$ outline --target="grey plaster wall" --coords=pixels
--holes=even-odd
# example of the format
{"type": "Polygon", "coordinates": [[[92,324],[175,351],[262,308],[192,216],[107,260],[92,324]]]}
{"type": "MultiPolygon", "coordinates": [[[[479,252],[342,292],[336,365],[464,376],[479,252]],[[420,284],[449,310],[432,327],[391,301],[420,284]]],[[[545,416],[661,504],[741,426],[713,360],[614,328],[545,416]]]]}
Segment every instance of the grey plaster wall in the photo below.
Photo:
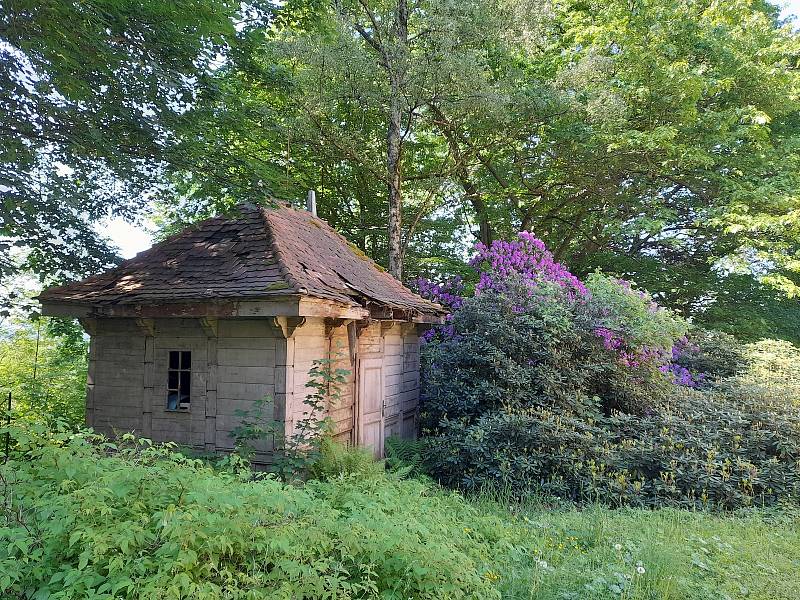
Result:
{"type": "MultiPolygon", "coordinates": [[[[315,360],[333,357],[337,367],[349,371],[338,402],[329,408],[336,438],[349,444],[358,440],[358,408],[355,387],[357,364],[352,364],[347,326],[327,328],[323,318],[308,318],[288,340],[270,318],[222,319],[211,325],[198,319],[156,319],[145,321],[121,318],[98,319],[91,341],[87,401],[87,423],[106,435],[130,431],[157,441],[171,441],[209,451],[231,451],[235,445],[231,433],[242,421],[236,410],[253,410],[255,401],[263,400],[262,420],[283,423],[282,435],[291,435],[307,408],[303,401],[310,392],[307,375],[315,360]],[[168,357],[170,350],[192,351],[191,405],[188,411],[166,409],[168,357]]],[[[419,342],[416,326],[409,324],[374,323],[359,332],[357,357],[380,358],[384,367],[384,435],[414,436],[419,395],[419,342]]],[[[257,448],[264,461],[280,439],[267,439],[257,448]]]]}
{"type": "Polygon", "coordinates": [[[112,435],[115,429],[122,431],[142,431],[142,400],[144,392],[144,371],[145,339],[133,319],[116,319],[102,322],[91,339],[89,357],[87,388],[87,424],[102,433],[112,435]]]}
{"type": "MultiPolygon", "coordinates": [[[[262,421],[283,420],[283,385],[279,365],[285,361],[285,341],[279,330],[273,326],[270,319],[231,319],[218,321],[217,355],[216,359],[217,369],[215,424],[215,448],[222,450],[232,450],[235,442],[230,433],[241,423],[241,417],[236,414],[237,410],[253,412],[256,401],[263,401],[262,412],[262,421]]],[[[273,449],[274,439],[270,438],[259,444],[257,449],[264,454],[273,449]]]]}
{"type": "Polygon", "coordinates": [[[285,352],[285,342],[268,319],[235,319],[217,321],[215,333],[204,327],[199,319],[157,319],[144,323],[131,319],[98,319],[91,341],[87,402],[87,424],[107,435],[130,431],[157,441],[170,441],[204,450],[231,450],[235,444],[229,434],[242,420],[236,414],[237,409],[250,410],[255,400],[266,399],[265,419],[275,418],[276,376],[277,352],[285,352]],[[168,355],[171,350],[192,352],[190,409],[186,410],[167,410],[168,355]]]}
{"type": "Polygon", "coordinates": [[[335,438],[345,443],[351,443],[354,417],[354,394],[353,390],[354,370],[350,363],[347,327],[341,326],[326,330],[324,318],[308,318],[303,326],[296,329],[293,336],[284,342],[286,346],[286,393],[285,397],[286,415],[286,434],[290,436],[295,432],[298,421],[303,419],[309,408],[305,402],[309,394],[315,393],[309,386],[309,372],[316,361],[330,358],[334,360],[333,368],[349,371],[344,382],[339,388],[339,400],[329,407],[329,415],[333,422],[335,438]]]}

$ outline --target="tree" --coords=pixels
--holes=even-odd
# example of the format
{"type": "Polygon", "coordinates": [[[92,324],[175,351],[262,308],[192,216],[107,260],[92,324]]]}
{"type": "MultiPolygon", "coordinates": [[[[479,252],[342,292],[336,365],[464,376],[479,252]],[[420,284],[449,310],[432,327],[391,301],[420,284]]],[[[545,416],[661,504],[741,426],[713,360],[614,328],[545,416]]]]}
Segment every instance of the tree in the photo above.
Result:
{"type": "Polygon", "coordinates": [[[779,22],[777,8],[762,1],[741,1],[720,5],[704,1],[682,2],[668,0],[652,3],[605,2],[557,5],[565,28],[560,46],[565,57],[558,65],[560,79],[576,98],[571,127],[563,122],[547,136],[557,159],[549,170],[575,192],[551,205],[559,210],[533,226],[561,249],[559,253],[589,269],[603,261],[609,268],[608,253],[618,256],[617,268],[630,271],[632,263],[641,265],[638,277],[650,280],[652,291],[675,297],[673,291],[702,281],[705,287],[691,299],[693,314],[723,316],[712,306],[752,288],[753,321],[766,316],[762,286],[743,286],[739,274],[797,293],[799,238],[798,219],[798,96],[797,53],[800,36],[779,22]],[[647,271],[654,258],[659,268],[647,271]]]}
{"type": "Polygon", "coordinates": [[[92,228],[97,222],[111,215],[133,220],[153,196],[165,190],[165,163],[180,159],[169,155],[176,124],[194,101],[199,79],[210,70],[236,32],[232,17],[247,18],[239,3],[228,0],[124,1],[100,0],[64,1],[0,0],[0,110],[4,114],[0,129],[0,192],[3,196],[0,211],[0,279],[21,272],[32,272],[43,278],[62,278],[96,272],[117,260],[107,242],[92,228]]]}
{"type": "Polygon", "coordinates": [[[74,425],[83,425],[85,409],[88,346],[81,327],[71,320],[41,318],[33,322],[25,320],[6,324],[11,325],[0,337],[0,391],[5,399],[11,391],[14,419],[25,419],[51,421],[59,419],[74,425]]]}
{"type": "MultiPolygon", "coordinates": [[[[191,177],[186,189],[193,199],[186,203],[190,213],[205,213],[203,206],[227,205],[225,197],[252,198],[258,189],[278,190],[298,199],[310,186],[319,190],[320,211],[374,257],[387,262],[390,271],[401,277],[407,254],[418,255],[414,239],[430,229],[447,233],[450,244],[469,232],[457,232],[468,224],[456,186],[470,184],[466,173],[470,168],[441,117],[447,112],[447,126],[465,127],[467,122],[483,124],[483,130],[503,140],[501,128],[513,126],[512,118],[501,115],[522,97],[512,93],[521,76],[513,57],[526,49],[522,40],[532,37],[540,25],[539,12],[521,13],[513,2],[361,2],[289,3],[280,10],[273,27],[249,56],[238,55],[218,72],[212,92],[204,97],[208,125],[203,125],[204,148],[196,153],[197,157],[215,155],[214,161],[200,160],[204,174],[212,161],[235,180],[225,190],[213,189],[208,177],[191,177]],[[249,174],[258,173],[264,187],[248,186],[249,174]],[[515,16],[513,28],[507,23],[510,14],[515,16]],[[462,173],[461,185],[453,173],[462,173]]],[[[479,192],[470,197],[471,206],[480,208],[479,192]]],[[[488,232],[488,216],[481,214],[481,229],[488,232]]],[[[453,254],[437,242],[438,254],[453,254]]]]}
{"type": "Polygon", "coordinates": [[[402,281],[402,252],[401,231],[402,213],[401,166],[404,132],[411,129],[415,109],[407,105],[404,95],[409,86],[409,63],[412,40],[409,36],[410,13],[408,0],[395,0],[384,7],[384,14],[375,13],[365,0],[358,0],[356,10],[339,0],[335,0],[335,6],[339,15],[345,17],[360,36],[376,53],[377,61],[388,83],[386,149],[386,179],[388,191],[388,254],[389,272],[402,281]]]}
{"type": "Polygon", "coordinates": [[[558,256],[584,274],[600,266],[646,283],[650,289],[688,315],[721,318],[723,300],[752,292],[752,310],[764,312],[767,285],[795,294],[798,281],[798,121],[797,34],[780,24],[775,7],[758,0],[740,0],[722,5],[704,0],[580,2],[560,0],[532,9],[528,2],[417,2],[341,0],[336,2],[290,2],[280,7],[269,30],[257,30],[208,79],[191,111],[195,128],[182,131],[180,156],[191,158],[170,168],[184,199],[169,214],[194,218],[241,200],[263,201],[269,193],[300,200],[309,188],[318,189],[320,214],[378,261],[416,275],[459,272],[474,238],[485,243],[521,230],[535,231],[558,256]]]}
{"type": "MultiPolygon", "coordinates": [[[[514,98],[506,111],[513,126],[499,127],[487,117],[452,123],[445,112],[439,119],[450,142],[470,166],[465,196],[482,199],[474,214],[489,216],[480,231],[507,233],[519,229],[532,230],[548,242],[557,256],[587,272],[600,264],[638,278],[632,265],[660,264],[661,268],[637,273],[654,291],[677,299],[670,289],[689,284],[676,275],[692,270],[692,281],[702,285],[689,303],[694,314],[712,315],[708,303],[721,302],[720,286],[740,297],[741,278],[724,276],[725,272],[749,276],[796,294],[799,244],[797,210],[798,79],[795,68],[799,36],[778,21],[776,8],[765,2],[745,1],[724,4],[662,0],[655,2],[555,2],[539,53],[524,55],[514,98]]],[[[752,308],[759,314],[763,306],[754,290],[752,308]]]]}

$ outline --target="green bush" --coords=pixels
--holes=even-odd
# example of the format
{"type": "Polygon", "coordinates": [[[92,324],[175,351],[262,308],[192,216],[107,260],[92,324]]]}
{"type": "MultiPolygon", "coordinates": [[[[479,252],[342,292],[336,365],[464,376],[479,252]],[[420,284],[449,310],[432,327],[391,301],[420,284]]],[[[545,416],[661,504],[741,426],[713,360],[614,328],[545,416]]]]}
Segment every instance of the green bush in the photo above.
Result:
{"type": "Polygon", "coordinates": [[[66,599],[194,599],[413,598],[499,598],[495,582],[486,575],[493,557],[493,537],[466,531],[462,524],[471,514],[467,506],[443,495],[430,495],[426,486],[389,477],[344,474],[332,481],[312,481],[297,489],[269,477],[252,480],[250,472],[216,472],[206,464],[175,453],[167,446],[153,446],[129,436],[118,447],[90,434],[50,433],[43,427],[13,430],[15,456],[0,469],[3,506],[0,521],[0,597],[66,599]]]}
{"type": "Polygon", "coordinates": [[[517,496],[543,493],[578,502],[600,501],[611,505],[708,507],[725,509],[798,500],[800,492],[800,407],[790,353],[779,343],[762,343],[745,350],[728,335],[694,330],[688,338],[676,338],[686,330],[671,313],[660,314],[647,295],[596,274],[591,280],[593,299],[571,298],[546,284],[527,286],[508,282],[503,291],[488,290],[466,300],[452,316],[450,335],[438,337],[424,347],[422,422],[429,449],[425,457],[429,474],[446,485],[475,492],[486,488],[507,490],[517,496]],[[677,371],[700,390],[675,385],[668,376],[677,371]],[[663,350],[677,340],[673,353],[663,350]],[[605,325],[597,336],[596,323],[605,325]]]}
{"type": "Polygon", "coordinates": [[[538,284],[534,292],[523,282],[510,282],[502,292],[488,290],[465,300],[448,325],[453,333],[423,346],[423,402],[421,408],[422,432],[433,434],[445,420],[473,420],[493,411],[515,412],[537,407],[583,414],[621,409],[633,412],[646,412],[665,400],[672,387],[666,376],[659,371],[656,364],[645,361],[635,366],[623,366],[616,351],[605,348],[593,327],[595,310],[581,299],[565,296],[556,284],[538,284]]]}
{"type": "Polygon", "coordinates": [[[425,401],[421,409],[423,429],[435,430],[444,418],[475,418],[488,411],[498,410],[508,405],[521,407],[557,405],[572,409],[581,399],[585,382],[591,374],[582,366],[590,350],[586,348],[574,323],[573,307],[559,300],[558,290],[552,286],[542,287],[538,297],[531,297],[522,285],[505,293],[486,291],[475,297],[466,299],[462,308],[455,312],[451,324],[455,335],[440,342],[425,345],[423,355],[425,366],[425,401]],[[539,301],[545,295],[549,301],[539,301]]]}
{"type": "Polygon", "coordinates": [[[601,326],[619,334],[631,348],[659,348],[670,349],[675,341],[687,333],[688,323],[674,312],[658,305],[646,291],[634,289],[630,282],[608,276],[596,270],[586,278],[586,286],[590,294],[588,298],[589,310],[593,313],[595,326],[601,326]]]}
{"type": "Polygon", "coordinates": [[[323,480],[358,475],[367,477],[376,475],[383,472],[384,468],[382,463],[375,460],[371,450],[359,447],[349,447],[337,442],[329,435],[324,435],[319,441],[316,460],[308,466],[308,473],[311,478],[323,480]]]}
{"type": "Polygon", "coordinates": [[[168,446],[150,447],[146,441],[128,438],[115,447],[85,433],[70,435],[14,429],[15,459],[0,467],[0,597],[4,599],[186,599],[418,598],[529,599],[664,600],[735,598],[771,599],[792,597],[798,585],[799,538],[794,515],[786,511],[749,511],[733,517],[694,511],[582,508],[543,506],[538,498],[521,503],[486,494],[472,502],[436,487],[379,473],[333,474],[326,481],[308,481],[300,489],[269,478],[254,481],[243,460],[227,461],[242,470],[214,471],[203,463],[175,454],[168,446]]]}
{"type": "Polygon", "coordinates": [[[614,506],[628,505],[650,507],[673,506],[699,508],[732,509],[745,506],[767,505],[800,499],[800,413],[791,406],[748,395],[746,389],[730,387],[723,392],[687,391],[669,407],[645,416],[620,413],[590,417],[537,408],[526,412],[491,412],[468,424],[464,421],[449,422],[436,437],[429,439],[430,452],[426,453],[428,470],[442,483],[475,493],[487,488],[511,490],[514,495],[545,494],[580,502],[601,502],[614,506]]]}
{"type": "Polygon", "coordinates": [[[694,374],[702,374],[706,383],[712,383],[718,379],[730,377],[738,374],[747,368],[748,362],[743,345],[734,337],[726,333],[693,328],[679,346],[673,354],[673,363],[685,368],[694,374]]]}
{"type": "Polygon", "coordinates": [[[760,394],[774,399],[779,397],[784,402],[800,407],[800,348],[786,341],[766,339],[749,344],[744,348],[745,358],[745,366],[740,376],[734,380],[738,386],[747,388],[752,396],[760,394]]]}

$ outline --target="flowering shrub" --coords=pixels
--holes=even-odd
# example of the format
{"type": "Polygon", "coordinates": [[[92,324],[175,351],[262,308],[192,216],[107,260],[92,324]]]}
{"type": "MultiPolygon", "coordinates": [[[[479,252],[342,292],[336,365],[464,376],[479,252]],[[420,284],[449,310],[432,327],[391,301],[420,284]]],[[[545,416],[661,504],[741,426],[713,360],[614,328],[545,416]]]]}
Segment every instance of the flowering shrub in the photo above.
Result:
{"type": "Polygon", "coordinates": [[[761,396],[744,387],[723,386],[717,381],[738,371],[739,348],[724,336],[689,330],[689,324],[626,281],[593,272],[583,284],[552,257],[540,241],[525,233],[516,241],[480,246],[472,264],[481,270],[475,296],[458,301],[445,330],[425,345],[421,413],[422,432],[430,436],[429,468],[434,476],[447,484],[472,490],[495,484],[521,494],[536,490],[574,500],[602,500],[609,503],[655,506],[663,503],[728,508],[795,498],[798,490],[800,416],[796,410],[763,405],[761,396]]]}
{"type": "Polygon", "coordinates": [[[453,313],[450,323],[452,334],[425,345],[422,355],[424,399],[420,410],[424,429],[435,431],[443,420],[470,419],[495,410],[525,410],[532,407],[557,408],[585,414],[618,410],[637,413],[650,411],[667,398],[670,386],[668,379],[653,365],[643,364],[633,368],[621,364],[616,353],[603,348],[592,331],[590,317],[582,300],[563,294],[562,288],[555,283],[539,284],[533,294],[528,283],[517,278],[508,278],[503,292],[488,290],[465,300],[461,308],[453,313]]]}
{"type": "MultiPolygon", "coordinates": [[[[671,362],[658,367],[661,372],[670,376],[673,383],[676,385],[692,388],[697,388],[703,386],[706,381],[706,375],[703,373],[693,373],[688,369],[675,362],[671,362]]],[[[680,357],[680,352],[676,356],[675,348],[673,348],[673,357],[680,357]]]]}
{"type": "MultiPolygon", "coordinates": [[[[441,283],[434,282],[421,277],[411,282],[412,286],[416,287],[419,294],[432,301],[440,304],[451,310],[458,310],[463,304],[465,287],[461,277],[455,276],[441,283]]],[[[422,338],[425,342],[432,341],[435,337],[440,336],[446,338],[451,337],[455,334],[450,322],[452,315],[447,315],[446,323],[438,327],[429,329],[423,333],[422,338]]]]}
{"type": "Polygon", "coordinates": [[[629,281],[612,278],[596,272],[589,275],[586,285],[590,295],[590,307],[595,333],[602,341],[605,348],[617,352],[623,365],[633,367],[645,363],[662,365],[668,362],[675,341],[685,335],[688,329],[688,323],[669,310],[658,305],[647,292],[634,289],[629,281]]]}
{"type": "Polygon", "coordinates": [[[689,374],[699,387],[706,387],[718,379],[734,376],[745,368],[747,361],[743,346],[732,336],[722,332],[710,331],[694,328],[687,335],[679,339],[673,347],[671,361],[671,366],[680,368],[689,374]]]}
{"type": "MultiPolygon", "coordinates": [[[[599,339],[604,349],[617,354],[620,365],[635,369],[640,367],[659,368],[662,374],[672,374],[669,363],[673,343],[687,332],[688,324],[669,310],[659,306],[646,292],[633,289],[630,282],[593,272],[584,284],[562,264],[555,261],[543,242],[528,232],[521,232],[515,241],[495,241],[488,247],[481,243],[476,244],[476,255],[469,264],[479,270],[479,280],[475,289],[476,296],[490,291],[501,294],[508,292],[511,286],[521,283],[527,287],[527,294],[538,303],[562,301],[571,306],[576,317],[583,321],[582,326],[593,332],[599,339]]],[[[455,311],[463,307],[464,282],[458,277],[440,284],[420,278],[415,283],[420,294],[455,311]]],[[[450,319],[447,324],[426,334],[423,339],[431,341],[437,334],[446,338],[456,333],[450,319]]],[[[522,303],[512,308],[518,312],[523,310],[522,303]]],[[[672,377],[673,382],[684,383],[672,377]]]]}
{"type": "MultiPolygon", "coordinates": [[[[477,302],[478,318],[460,319],[459,315],[467,309],[463,294],[464,284],[459,278],[441,285],[420,279],[416,285],[422,295],[451,307],[454,311],[445,325],[426,332],[425,341],[438,340],[449,344],[438,351],[449,353],[452,359],[473,343],[463,336],[476,336],[476,328],[488,326],[484,339],[488,339],[495,330],[500,353],[511,347],[516,348],[516,358],[531,361],[526,355],[542,351],[545,340],[559,342],[553,335],[553,325],[543,317],[546,311],[559,312],[571,325],[574,335],[581,339],[582,350],[573,359],[581,362],[581,368],[568,376],[563,375],[570,369],[562,356],[557,357],[558,366],[547,379],[536,375],[537,380],[558,381],[564,376],[568,381],[579,383],[585,380],[584,374],[591,374],[595,382],[582,391],[599,398],[604,409],[648,410],[663,394],[664,382],[684,383],[683,379],[676,379],[668,368],[673,342],[686,333],[687,323],[666,309],[659,307],[646,292],[633,289],[629,282],[594,273],[583,283],[562,264],[557,262],[541,240],[527,232],[521,232],[517,241],[495,241],[489,246],[476,244],[476,255],[470,264],[479,270],[479,280],[475,290],[475,300],[489,293],[489,302],[477,302]],[[509,329],[509,324],[522,335],[522,343],[512,343],[499,333],[509,329]],[[517,316],[527,314],[527,321],[539,319],[540,332],[530,332],[517,316]],[[508,304],[500,315],[494,313],[493,308],[508,304]]],[[[515,378],[495,377],[495,390],[504,388],[515,378]]],[[[435,389],[435,369],[429,369],[426,375],[435,389]]],[[[463,384],[467,389],[477,373],[472,373],[463,384]]],[[[521,390],[515,389],[515,397],[526,396],[521,390]]]]}
{"type": "Polygon", "coordinates": [[[519,281],[509,281],[504,294],[489,289],[474,297],[465,299],[463,306],[451,316],[452,335],[425,345],[422,355],[425,366],[423,371],[425,398],[421,412],[423,427],[434,430],[443,419],[474,418],[487,411],[500,410],[504,407],[553,406],[576,407],[583,402],[592,370],[584,367],[593,348],[577,328],[572,304],[562,301],[563,297],[554,284],[539,286],[537,296],[529,295],[527,286],[519,281]]]}
{"type": "Polygon", "coordinates": [[[456,276],[439,283],[434,282],[422,277],[420,277],[409,283],[415,287],[420,295],[432,301],[440,304],[452,310],[460,308],[463,303],[463,299],[465,288],[464,283],[461,277],[456,276]]]}

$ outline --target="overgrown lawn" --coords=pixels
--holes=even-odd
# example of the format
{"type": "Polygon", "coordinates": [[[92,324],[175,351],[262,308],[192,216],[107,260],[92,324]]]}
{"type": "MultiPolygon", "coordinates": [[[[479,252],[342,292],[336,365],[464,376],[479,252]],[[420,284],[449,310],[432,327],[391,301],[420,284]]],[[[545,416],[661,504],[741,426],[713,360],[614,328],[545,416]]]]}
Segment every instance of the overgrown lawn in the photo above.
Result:
{"type": "MultiPolygon", "coordinates": [[[[517,546],[539,560],[520,560],[507,562],[501,575],[501,587],[506,597],[548,599],[739,599],[800,599],[800,531],[793,511],[751,511],[734,515],[719,515],[675,509],[648,510],[632,509],[611,510],[603,507],[591,507],[583,510],[533,508],[512,512],[517,546]]],[[[508,514],[505,508],[484,501],[478,505],[489,514],[508,514]]]]}
{"type": "Polygon", "coordinates": [[[15,457],[0,468],[0,489],[4,499],[0,520],[0,596],[4,599],[213,599],[394,598],[639,599],[800,598],[800,534],[793,508],[717,515],[681,510],[613,510],[597,507],[573,508],[515,504],[485,497],[470,500],[430,483],[404,479],[358,460],[338,461],[345,473],[329,467],[324,479],[291,486],[272,479],[253,481],[245,471],[218,471],[202,462],[139,441],[124,449],[88,435],[52,434],[40,431],[14,431],[15,457]]]}

